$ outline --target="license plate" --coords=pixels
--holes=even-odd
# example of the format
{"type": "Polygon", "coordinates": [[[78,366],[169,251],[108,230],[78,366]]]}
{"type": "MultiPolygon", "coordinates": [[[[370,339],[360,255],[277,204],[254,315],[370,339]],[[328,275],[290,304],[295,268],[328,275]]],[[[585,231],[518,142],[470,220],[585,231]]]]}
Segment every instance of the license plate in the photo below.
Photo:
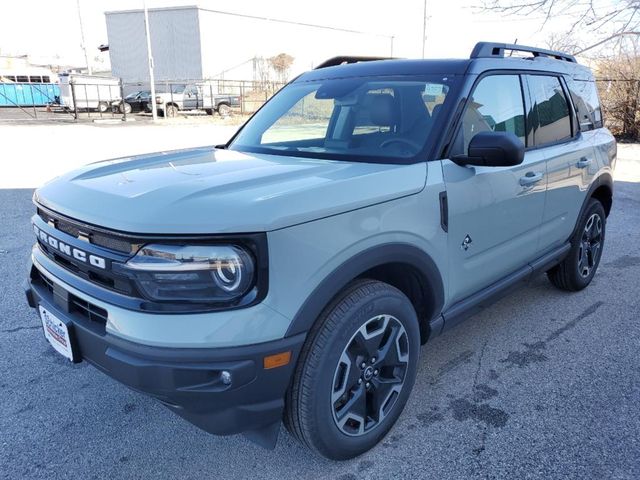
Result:
{"type": "Polygon", "coordinates": [[[45,336],[56,351],[71,361],[74,359],[70,337],[67,325],[50,312],[40,305],[39,310],[43,326],[45,336]]]}

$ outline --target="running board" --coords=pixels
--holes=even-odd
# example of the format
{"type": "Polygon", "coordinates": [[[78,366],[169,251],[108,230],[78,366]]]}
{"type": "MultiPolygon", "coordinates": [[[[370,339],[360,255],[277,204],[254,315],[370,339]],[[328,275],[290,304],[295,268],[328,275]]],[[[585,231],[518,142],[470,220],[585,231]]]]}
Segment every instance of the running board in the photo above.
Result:
{"type": "Polygon", "coordinates": [[[456,303],[430,322],[430,332],[429,339],[434,338],[440,334],[456,326],[501,298],[527,284],[533,276],[548,270],[562,261],[571,249],[570,243],[566,243],[550,252],[529,263],[520,269],[474,294],[456,303]]]}

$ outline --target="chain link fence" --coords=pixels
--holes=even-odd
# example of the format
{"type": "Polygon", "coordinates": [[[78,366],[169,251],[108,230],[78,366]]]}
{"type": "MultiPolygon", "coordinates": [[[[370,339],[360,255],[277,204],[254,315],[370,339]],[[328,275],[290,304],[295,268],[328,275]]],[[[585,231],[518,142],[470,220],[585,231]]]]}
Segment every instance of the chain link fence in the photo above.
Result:
{"type": "Polygon", "coordinates": [[[116,78],[81,75],[76,77],[72,75],[61,79],[60,83],[37,84],[10,82],[0,82],[0,120],[32,119],[37,120],[66,120],[71,121],[105,119],[118,119],[127,120],[129,116],[150,117],[153,101],[156,105],[160,118],[202,114],[219,115],[223,117],[235,115],[249,115],[258,110],[285,83],[220,79],[198,80],[183,79],[155,82],[155,98],[151,99],[149,82],[124,82],[116,78]]]}
{"type": "Polygon", "coordinates": [[[640,140],[640,79],[634,78],[600,78],[596,80],[598,88],[606,127],[617,137],[623,139],[633,141],[640,140]]]}

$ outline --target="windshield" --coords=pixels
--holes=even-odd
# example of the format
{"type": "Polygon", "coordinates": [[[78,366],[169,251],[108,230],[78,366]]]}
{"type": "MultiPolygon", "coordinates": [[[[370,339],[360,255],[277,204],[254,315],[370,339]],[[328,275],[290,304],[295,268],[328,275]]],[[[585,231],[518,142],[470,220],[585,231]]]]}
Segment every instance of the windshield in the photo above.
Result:
{"type": "Polygon", "coordinates": [[[378,77],[366,77],[333,79],[289,84],[261,109],[245,126],[231,143],[230,149],[250,152],[336,159],[384,161],[388,159],[406,159],[413,158],[424,149],[452,86],[453,77],[439,76],[404,77],[389,79],[378,77]]]}

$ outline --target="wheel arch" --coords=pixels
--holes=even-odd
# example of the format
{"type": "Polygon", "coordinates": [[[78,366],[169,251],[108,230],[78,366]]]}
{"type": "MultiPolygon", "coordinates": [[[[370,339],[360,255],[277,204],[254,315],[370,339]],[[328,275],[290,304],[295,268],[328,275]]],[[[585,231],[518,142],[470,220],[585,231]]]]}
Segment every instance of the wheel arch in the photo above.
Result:
{"type": "Polygon", "coordinates": [[[608,216],[611,210],[613,201],[613,186],[614,184],[612,175],[608,172],[606,172],[598,176],[592,183],[588,191],[575,222],[575,226],[569,238],[572,239],[579,227],[579,222],[591,199],[594,198],[601,202],[605,210],[606,217],[608,216]]]}
{"type": "Polygon", "coordinates": [[[382,245],[362,251],[338,267],[326,277],[312,292],[295,315],[286,335],[287,337],[309,331],[326,306],[354,280],[366,278],[382,281],[399,289],[408,297],[416,310],[420,322],[421,340],[423,344],[430,336],[430,321],[441,312],[444,301],[444,290],[442,277],[439,269],[431,257],[421,249],[413,245],[399,243],[382,245]]]}
{"type": "Polygon", "coordinates": [[[607,183],[604,183],[596,187],[590,196],[590,197],[599,200],[602,204],[605,210],[607,218],[612,208],[613,195],[613,191],[612,186],[607,183]]]}

